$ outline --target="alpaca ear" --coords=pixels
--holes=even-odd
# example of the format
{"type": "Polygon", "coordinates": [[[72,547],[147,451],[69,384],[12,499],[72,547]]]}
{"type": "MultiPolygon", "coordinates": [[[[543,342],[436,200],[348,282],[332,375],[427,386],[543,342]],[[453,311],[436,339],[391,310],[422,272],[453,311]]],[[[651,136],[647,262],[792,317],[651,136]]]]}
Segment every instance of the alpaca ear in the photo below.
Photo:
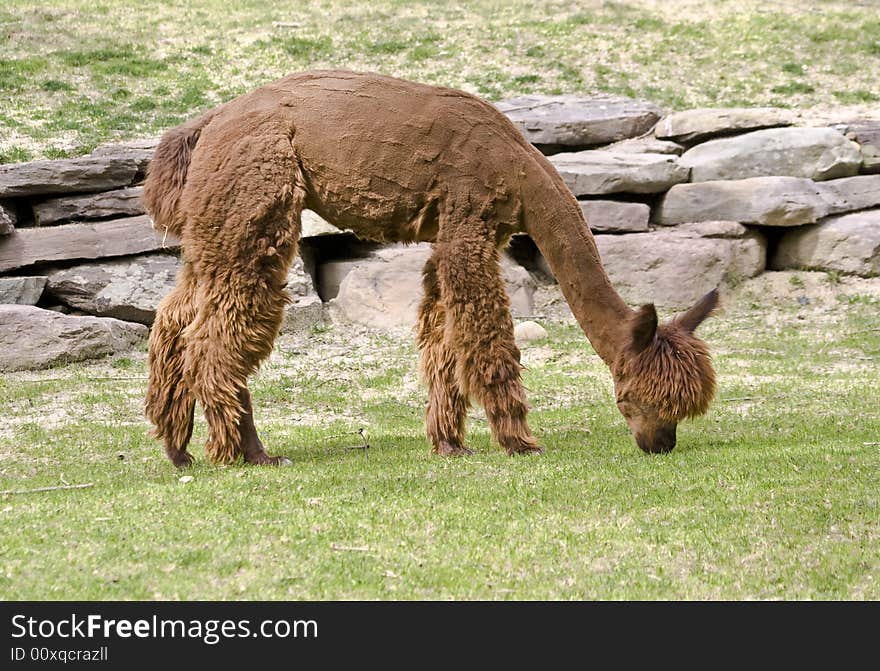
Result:
{"type": "Polygon", "coordinates": [[[654,304],[646,304],[636,311],[632,319],[631,332],[633,349],[637,352],[641,352],[652,343],[656,333],[658,322],[656,310],[654,304]]]}
{"type": "Polygon", "coordinates": [[[675,321],[688,333],[693,333],[696,329],[713,311],[717,307],[719,300],[719,294],[717,289],[713,289],[702,298],[693,306],[684,313],[678,316],[675,321]]]}

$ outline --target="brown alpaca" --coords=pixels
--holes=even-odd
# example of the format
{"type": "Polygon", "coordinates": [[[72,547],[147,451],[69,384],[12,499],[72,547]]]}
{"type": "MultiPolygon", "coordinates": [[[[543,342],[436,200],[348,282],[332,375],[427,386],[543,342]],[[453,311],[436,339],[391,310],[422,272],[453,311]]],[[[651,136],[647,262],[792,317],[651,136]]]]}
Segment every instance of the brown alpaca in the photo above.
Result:
{"type": "Polygon", "coordinates": [[[500,275],[499,252],[514,231],[526,230],[546,257],[577,320],[614,376],[618,404],[642,450],[655,452],[672,450],[678,420],[705,412],[714,394],[714,376],[706,346],[691,334],[718,302],[714,291],[678,319],[659,327],[653,305],[632,311],[611,287],[579,205],[551,165],[496,108],[462,91],[422,85],[380,75],[338,71],[296,73],[233,100],[165,134],[149,167],[143,198],[158,230],[181,237],[184,265],[175,289],[161,302],[150,338],[146,412],[171,461],[182,467],[193,461],[186,449],[191,435],[195,400],[202,403],[209,427],[206,451],[211,461],[277,464],[284,459],[267,455],[255,431],[247,380],[271,350],[283,316],[286,269],[297,251],[301,210],[307,208],[365,238],[381,241],[431,241],[434,251],[425,268],[418,329],[423,374],[428,386],[426,429],[436,454],[469,454],[463,440],[466,410],[472,398],[483,405],[494,437],[509,454],[541,452],[527,424],[528,403],[520,379],[520,353],[514,341],[508,298],[500,275]]]}

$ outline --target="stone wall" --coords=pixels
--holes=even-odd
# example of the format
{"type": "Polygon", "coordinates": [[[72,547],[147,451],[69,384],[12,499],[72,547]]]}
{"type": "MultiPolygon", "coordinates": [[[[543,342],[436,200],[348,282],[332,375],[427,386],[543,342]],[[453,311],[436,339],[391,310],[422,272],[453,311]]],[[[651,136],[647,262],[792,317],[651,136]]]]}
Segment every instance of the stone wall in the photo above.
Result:
{"type": "MultiPolygon", "coordinates": [[[[713,287],[774,269],[805,268],[868,276],[880,273],[880,121],[861,120],[832,127],[798,127],[794,113],[779,109],[707,109],[665,114],[651,103],[618,97],[529,96],[499,103],[499,107],[554,164],[580,202],[610,276],[626,300],[634,304],[652,301],[666,308],[682,308],[713,287]]],[[[141,203],[142,183],[156,140],[103,147],[83,158],[0,165],[0,370],[41,367],[118,351],[145,337],[160,298],[172,288],[178,267],[178,241],[154,231],[141,203]]],[[[395,246],[363,242],[309,212],[304,213],[302,249],[287,278],[292,299],[283,329],[306,329],[326,319],[356,322],[378,329],[412,326],[419,297],[420,273],[429,245],[395,246]]],[[[501,264],[516,317],[532,315],[536,286],[553,282],[552,274],[537,249],[523,233],[515,237],[501,264]]]]}

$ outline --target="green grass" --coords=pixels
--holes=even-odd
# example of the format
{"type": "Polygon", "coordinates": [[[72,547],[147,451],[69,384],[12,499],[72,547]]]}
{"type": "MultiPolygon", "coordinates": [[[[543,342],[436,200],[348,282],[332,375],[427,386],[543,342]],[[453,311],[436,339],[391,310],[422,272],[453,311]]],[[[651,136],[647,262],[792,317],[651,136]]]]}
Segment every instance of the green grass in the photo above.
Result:
{"type": "Polygon", "coordinates": [[[382,0],[375,2],[278,2],[195,0],[184,5],[150,0],[135,4],[120,1],[48,0],[36,6],[29,0],[5,0],[0,17],[0,157],[1,162],[86,153],[99,143],[151,136],[221,102],[292,71],[326,66],[371,70],[464,89],[493,100],[528,93],[615,93],[647,98],[667,108],[736,105],[774,105],[820,110],[841,105],[868,105],[880,99],[876,74],[880,65],[880,26],[874,4],[831,0],[820,3],[785,1],[768,4],[754,0],[686,0],[680,3],[604,2],[571,3],[560,0],[499,2],[481,0],[460,4],[382,0]]]}
{"type": "MultiPolygon", "coordinates": [[[[294,461],[290,468],[211,467],[202,458],[206,424],[199,416],[191,448],[199,460],[186,483],[164,458],[141,413],[146,373],[145,348],[105,361],[0,377],[0,491],[92,482],[88,489],[0,495],[0,599],[880,599],[878,365],[877,299],[836,274],[794,273],[776,303],[744,280],[727,311],[704,326],[719,371],[719,397],[708,415],[679,427],[679,446],[668,456],[640,454],[613,403],[610,376],[575,326],[549,323],[550,339],[523,348],[524,378],[534,407],[529,421],[548,451],[538,458],[508,458],[491,442],[483,412],[473,409],[468,424],[473,457],[449,461],[429,456],[422,423],[423,401],[411,337],[352,336],[347,328],[320,328],[308,337],[285,337],[252,384],[258,425],[266,445],[294,461]],[[837,297],[823,303],[814,300],[818,284],[837,297]],[[371,449],[357,449],[363,428],[371,449]]],[[[688,0],[682,3],[478,1],[453,5],[424,2],[238,2],[142,3],[6,0],[0,12],[0,163],[79,155],[104,142],[149,136],[289,71],[315,67],[366,69],[466,89],[493,100],[525,93],[616,93],[647,98],[671,109],[725,105],[777,105],[806,108],[876,103],[880,22],[868,4],[688,0]]]]}
{"type": "Polygon", "coordinates": [[[491,442],[482,411],[472,410],[468,433],[474,456],[450,461],[429,455],[421,420],[424,398],[416,376],[416,353],[408,336],[351,335],[351,329],[323,328],[307,336],[281,338],[274,354],[251,384],[263,442],[294,461],[290,468],[212,467],[203,461],[204,421],[198,420],[191,449],[199,460],[186,483],[165,459],[140,412],[146,375],[144,349],[112,359],[36,373],[6,374],[0,383],[0,491],[93,482],[91,489],[0,495],[0,599],[880,599],[880,457],[878,298],[844,278],[831,283],[823,273],[796,273],[775,305],[753,280],[742,283],[725,311],[705,324],[702,333],[714,349],[720,393],[708,416],[680,425],[678,447],[666,456],[646,456],[636,448],[613,403],[610,376],[576,326],[546,322],[551,337],[523,348],[524,377],[533,407],[529,422],[548,450],[538,458],[508,458],[491,442]],[[363,428],[371,448],[358,449],[363,428]],[[816,292],[833,294],[825,303],[816,292]]]}

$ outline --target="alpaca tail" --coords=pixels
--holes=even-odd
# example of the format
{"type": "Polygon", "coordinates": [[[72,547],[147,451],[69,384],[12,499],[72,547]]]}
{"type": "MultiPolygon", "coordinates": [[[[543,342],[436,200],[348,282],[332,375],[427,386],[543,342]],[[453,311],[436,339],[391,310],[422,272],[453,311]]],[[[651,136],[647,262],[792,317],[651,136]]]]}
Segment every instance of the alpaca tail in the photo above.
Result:
{"type": "Polygon", "coordinates": [[[162,232],[180,236],[186,219],[179,210],[178,204],[185,182],[193,150],[197,143],[203,128],[209,121],[212,115],[205,115],[167,131],[163,136],[148,166],[144,185],[143,200],[147,211],[153,219],[153,228],[162,232]]]}

